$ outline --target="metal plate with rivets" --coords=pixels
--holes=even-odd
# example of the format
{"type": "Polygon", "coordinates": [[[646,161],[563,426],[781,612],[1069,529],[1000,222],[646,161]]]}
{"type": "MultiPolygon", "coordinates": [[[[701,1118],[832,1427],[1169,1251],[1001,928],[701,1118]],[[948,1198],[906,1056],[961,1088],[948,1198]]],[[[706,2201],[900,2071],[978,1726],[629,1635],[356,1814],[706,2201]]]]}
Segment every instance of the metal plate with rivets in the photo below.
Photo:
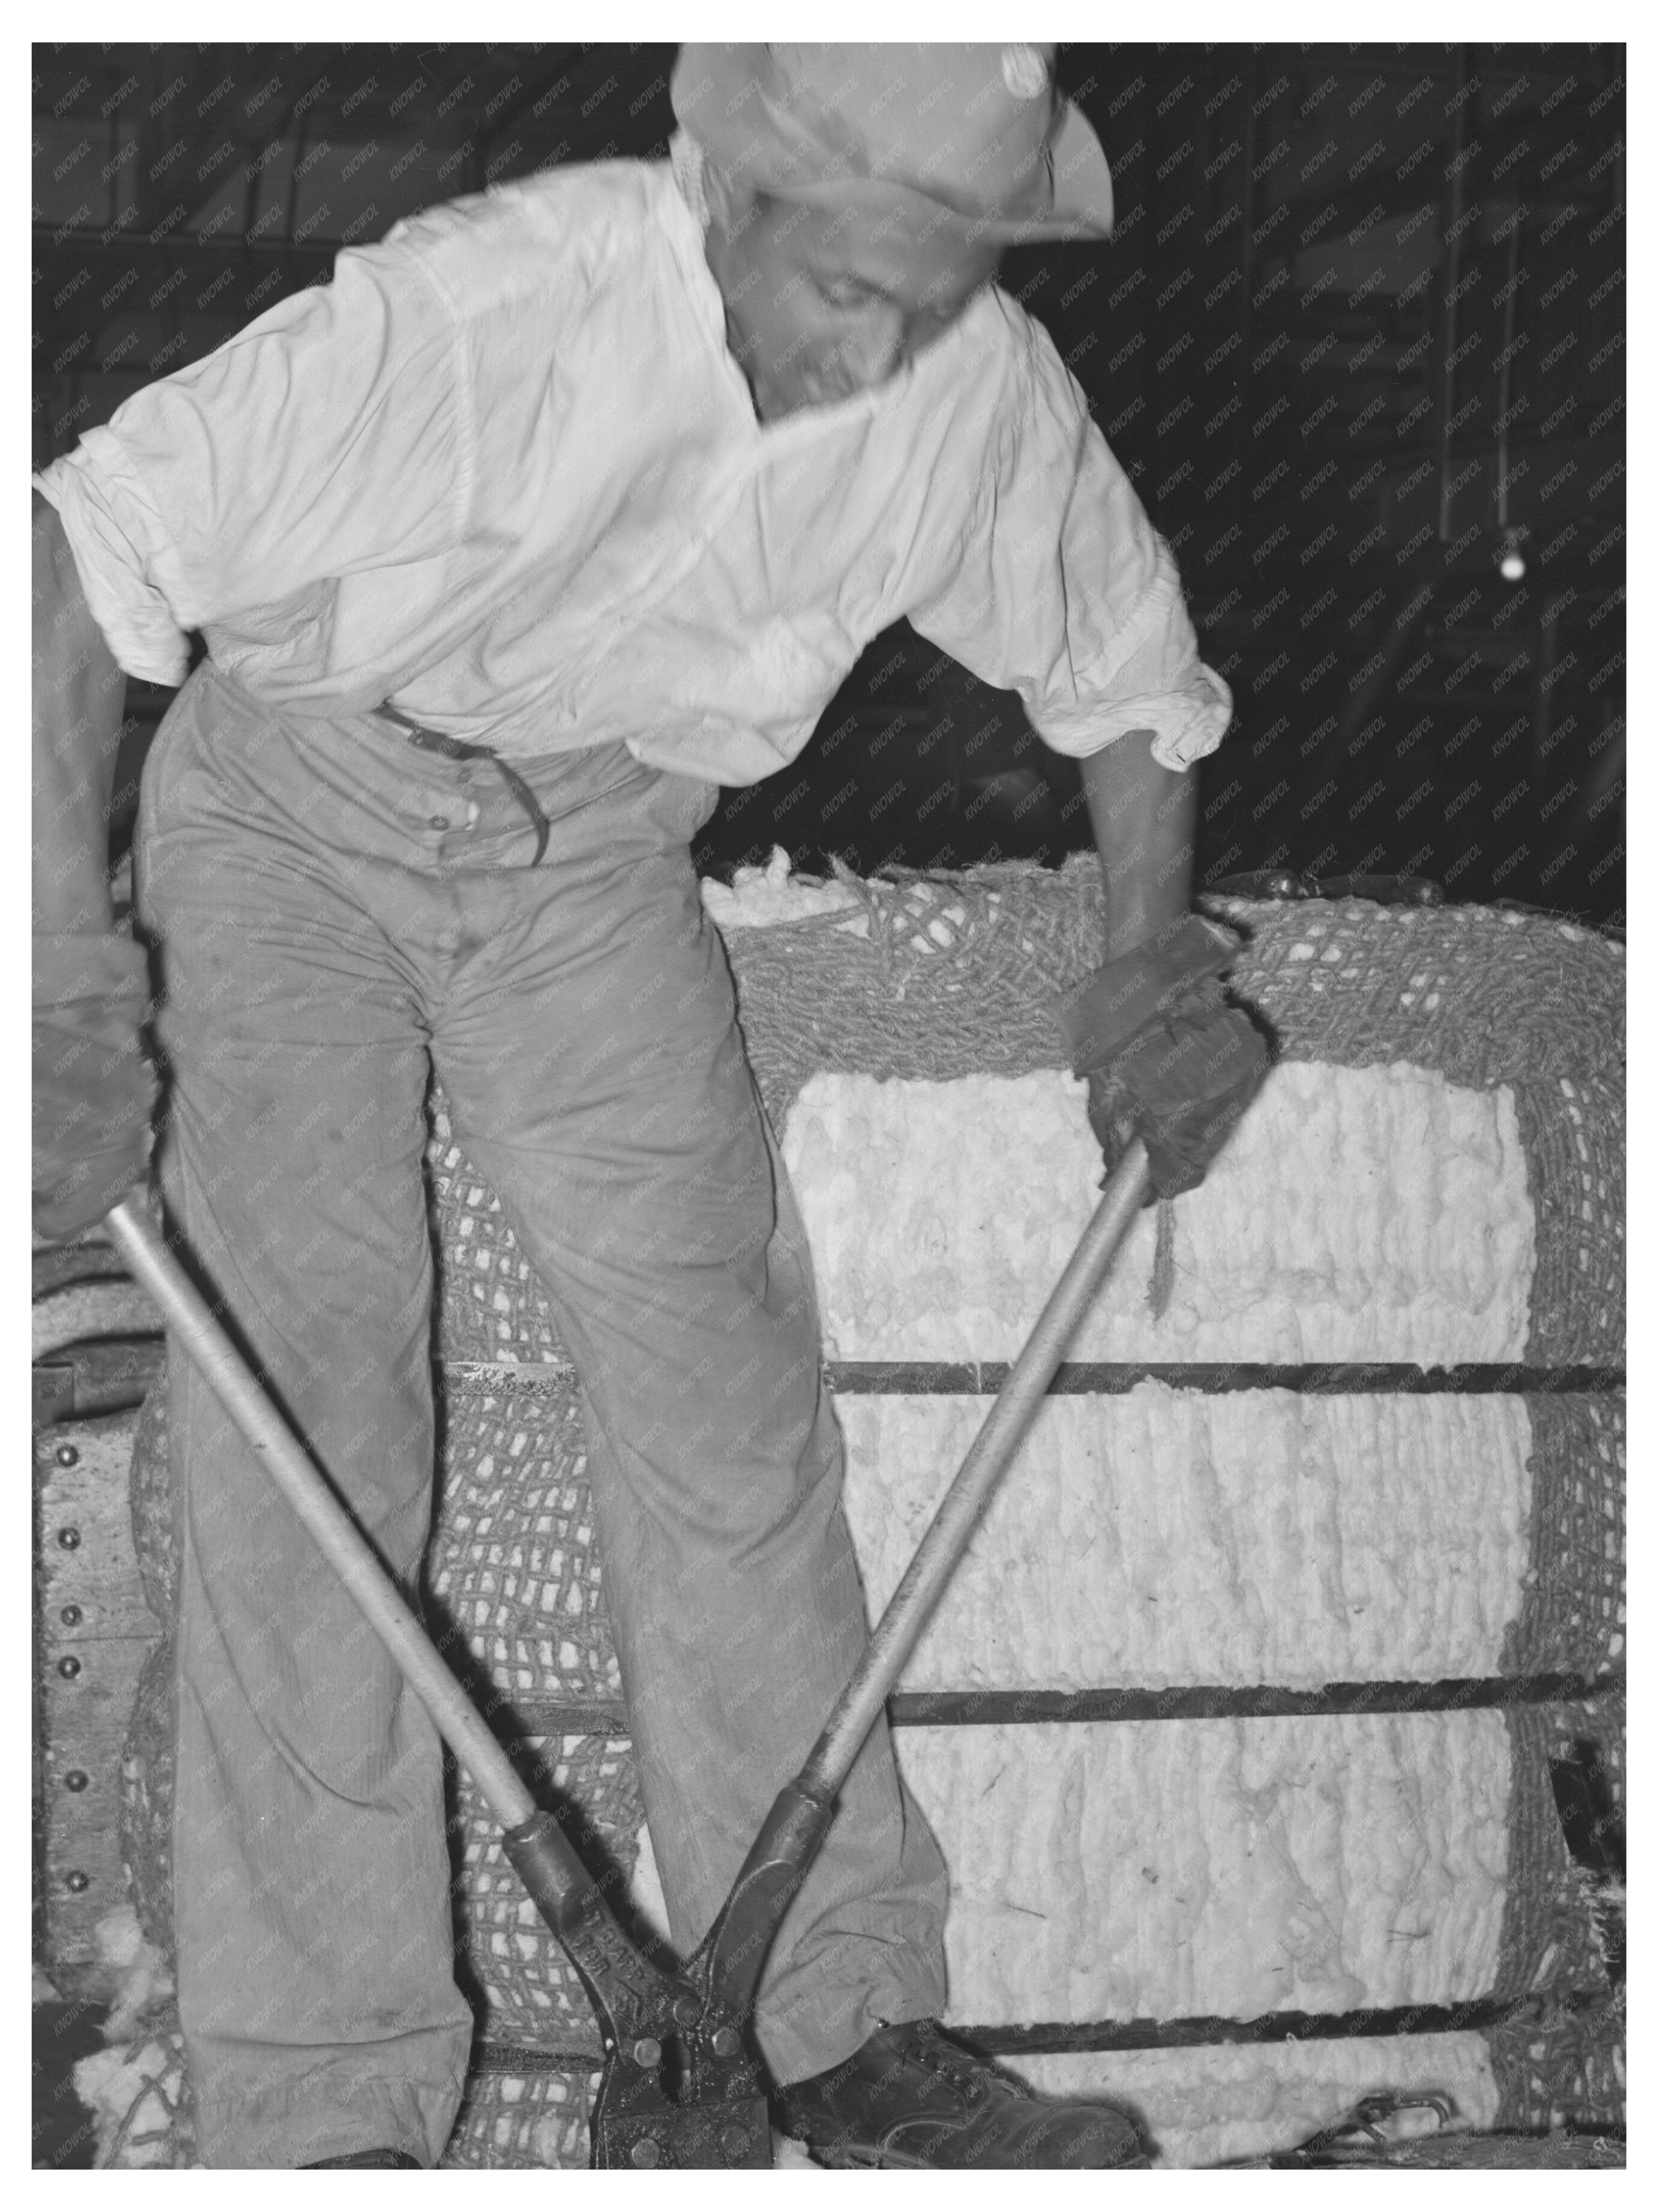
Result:
{"type": "Polygon", "coordinates": [[[98,1921],[127,1900],[119,1848],[120,1759],[140,1669],[161,1631],[143,1599],[134,1553],[127,1480],[137,1416],[130,1413],[89,1421],[58,1423],[36,1433],[33,1448],[36,1515],[38,1708],[43,1740],[39,1772],[44,1802],[44,1899],[47,1954],[60,1985],[96,1994],[98,1965],[94,1931],[98,1921]]]}

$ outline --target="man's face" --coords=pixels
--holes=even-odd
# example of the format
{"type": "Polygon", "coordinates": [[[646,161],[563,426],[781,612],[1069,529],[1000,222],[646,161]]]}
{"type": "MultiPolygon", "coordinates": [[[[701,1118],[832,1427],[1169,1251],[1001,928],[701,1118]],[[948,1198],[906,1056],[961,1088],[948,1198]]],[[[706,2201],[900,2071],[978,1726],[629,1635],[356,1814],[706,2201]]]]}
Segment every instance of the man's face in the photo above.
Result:
{"type": "Polygon", "coordinates": [[[760,417],[769,422],[805,407],[829,404],[885,381],[944,331],[995,271],[999,249],[985,242],[967,246],[939,228],[928,237],[902,222],[861,208],[831,210],[762,196],[714,209],[707,240],[707,258],[724,296],[730,349],[748,378],[760,417]]]}

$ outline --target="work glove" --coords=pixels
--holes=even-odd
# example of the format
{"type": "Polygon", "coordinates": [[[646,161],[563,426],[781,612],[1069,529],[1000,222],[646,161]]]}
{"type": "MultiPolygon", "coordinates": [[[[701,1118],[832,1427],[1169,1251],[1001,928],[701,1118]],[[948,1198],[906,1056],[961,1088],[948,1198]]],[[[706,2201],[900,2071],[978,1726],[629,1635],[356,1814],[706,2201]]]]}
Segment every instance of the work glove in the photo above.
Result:
{"type": "Polygon", "coordinates": [[[1270,1062],[1265,1038],[1244,1011],[1227,1003],[1217,979],[1235,960],[1240,942],[1232,933],[1191,915],[1107,964],[1060,1000],[1056,1012],[1077,1073],[1089,1079],[1090,1121],[1112,1170],[1136,1134],[1145,1140],[1151,1171],[1151,1195],[1169,1199],[1196,1186],[1264,1078],[1270,1062]]]}
{"type": "Polygon", "coordinates": [[[157,1084],[142,1050],[141,1030],[149,996],[146,957],[142,945],[115,933],[36,934],[33,937],[33,1226],[49,1241],[64,1241],[97,1224],[126,1191],[146,1179],[157,1084]]]}

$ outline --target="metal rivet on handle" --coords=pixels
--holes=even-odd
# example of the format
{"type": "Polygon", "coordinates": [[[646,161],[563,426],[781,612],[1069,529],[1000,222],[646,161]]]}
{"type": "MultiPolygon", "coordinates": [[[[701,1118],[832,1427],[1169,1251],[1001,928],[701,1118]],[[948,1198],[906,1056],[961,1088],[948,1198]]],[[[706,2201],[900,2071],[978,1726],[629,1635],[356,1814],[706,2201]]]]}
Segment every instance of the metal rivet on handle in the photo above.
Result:
{"type": "Polygon", "coordinates": [[[77,1448],[66,1443],[56,1447],[54,1457],[58,1465],[67,1468],[78,1464],[80,1455],[77,1448]]]}
{"type": "Polygon", "coordinates": [[[653,2167],[659,2164],[660,2158],[660,2148],[655,2138],[646,2136],[635,2142],[630,2154],[630,2161],[635,2167],[653,2167]]]}
{"type": "Polygon", "coordinates": [[[85,1872],[77,1869],[70,1871],[64,1877],[65,1887],[72,1893],[78,1894],[87,1890],[89,1887],[90,1878],[85,1872]]]}
{"type": "Polygon", "coordinates": [[[66,1526],[58,1532],[57,1540],[59,1546],[67,1550],[72,1550],[78,1547],[82,1540],[78,1527],[66,1526]]]}
{"type": "Polygon", "coordinates": [[[82,1672],[82,1662],[73,1655],[67,1655],[58,1661],[57,1669],[61,1677],[66,1680],[73,1680],[82,1672]]]}
{"type": "Polygon", "coordinates": [[[733,2057],[740,2048],[740,2039],[736,2030],[728,2025],[716,2030],[712,2039],[712,2049],[715,2055],[723,2058],[733,2057]]]}
{"type": "Polygon", "coordinates": [[[89,1778],[85,1771],[77,1769],[68,1771],[64,1778],[64,1788],[73,1793],[80,1793],[88,1787],[89,1778]]]}
{"type": "Polygon", "coordinates": [[[62,1625],[71,1628],[80,1625],[83,1618],[82,1610],[77,1604],[68,1604],[61,1608],[59,1617],[62,1625]]]}
{"type": "Polygon", "coordinates": [[[662,2055],[661,2045],[656,2039],[642,2036],[633,2045],[633,2056],[637,2064],[643,2068],[653,2068],[659,2063],[662,2055]]]}
{"type": "Polygon", "coordinates": [[[740,2125],[733,2124],[726,2128],[721,2134],[721,2145],[726,2154],[734,2158],[745,2154],[750,2147],[750,2137],[748,2130],[740,2125]]]}
{"type": "Polygon", "coordinates": [[[701,2006],[695,1997],[686,1995],[675,1999],[672,2008],[672,2016],[678,2024],[684,2027],[695,2025],[701,2016],[701,2006]]]}

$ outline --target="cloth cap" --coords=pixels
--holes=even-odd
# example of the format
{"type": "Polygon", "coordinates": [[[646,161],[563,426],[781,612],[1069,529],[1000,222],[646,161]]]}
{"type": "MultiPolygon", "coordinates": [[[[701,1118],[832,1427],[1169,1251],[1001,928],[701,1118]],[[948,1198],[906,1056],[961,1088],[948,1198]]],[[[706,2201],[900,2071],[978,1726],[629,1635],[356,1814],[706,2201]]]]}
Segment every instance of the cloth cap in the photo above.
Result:
{"type": "Polygon", "coordinates": [[[671,78],[675,115],[714,167],[733,183],[815,205],[901,206],[926,232],[945,228],[998,244],[1110,235],[1114,207],[1108,162],[1090,125],[1054,85],[1052,46],[972,44],[805,45],[683,45],[671,78]]]}

